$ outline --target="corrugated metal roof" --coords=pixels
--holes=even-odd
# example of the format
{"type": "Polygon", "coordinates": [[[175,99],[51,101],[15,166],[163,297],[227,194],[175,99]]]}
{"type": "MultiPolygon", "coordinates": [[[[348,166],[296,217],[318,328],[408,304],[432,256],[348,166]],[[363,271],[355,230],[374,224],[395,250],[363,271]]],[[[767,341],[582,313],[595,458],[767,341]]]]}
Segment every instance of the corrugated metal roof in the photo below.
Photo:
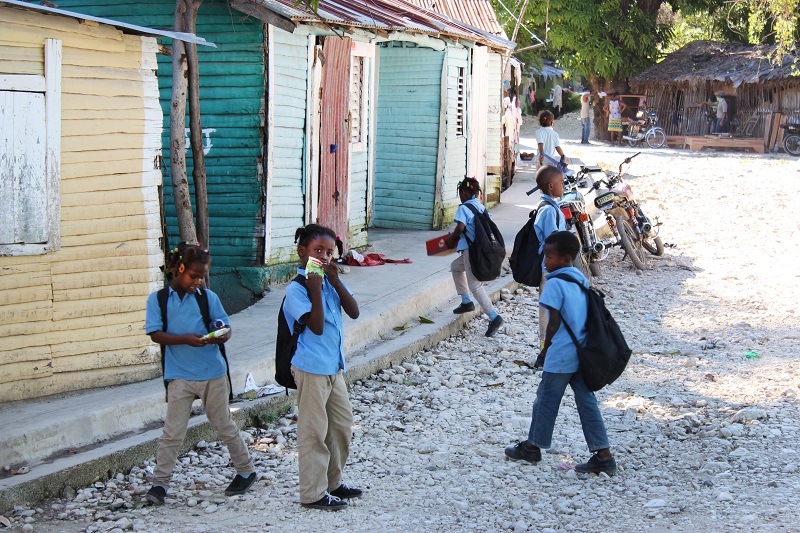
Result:
{"type": "Polygon", "coordinates": [[[127,30],[128,32],[142,35],[166,37],[186,42],[213,47],[217,46],[213,43],[209,42],[202,38],[190,33],[168,31],[164,30],[159,30],[122,22],[78,13],[17,0],[0,0],[0,7],[7,5],[18,7],[24,9],[56,14],[82,20],[92,21],[116,27],[116,28],[127,30]]]}
{"type": "Polygon", "coordinates": [[[406,0],[416,5],[458,21],[464,22],[492,34],[505,38],[508,38],[497,18],[496,13],[489,0],[406,0]]]}
{"type": "Polygon", "coordinates": [[[492,33],[416,5],[406,0],[320,0],[317,14],[302,5],[295,6],[295,0],[251,0],[258,4],[296,22],[321,22],[333,25],[340,25],[388,31],[410,31],[462,39],[512,51],[516,47],[515,43],[492,33]]]}

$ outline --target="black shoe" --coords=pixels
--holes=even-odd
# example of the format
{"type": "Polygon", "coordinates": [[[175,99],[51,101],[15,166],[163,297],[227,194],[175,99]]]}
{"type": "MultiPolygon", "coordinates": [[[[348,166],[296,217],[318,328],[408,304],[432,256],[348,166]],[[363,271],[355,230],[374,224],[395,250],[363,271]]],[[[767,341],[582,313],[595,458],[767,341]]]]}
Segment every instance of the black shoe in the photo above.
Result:
{"type": "Polygon", "coordinates": [[[453,310],[453,313],[458,314],[462,314],[464,313],[473,311],[475,309],[475,305],[473,301],[468,303],[461,303],[458,307],[453,310]]]}
{"type": "Polygon", "coordinates": [[[320,500],[312,503],[301,503],[301,505],[308,508],[312,508],[333,511],[339,510],[345,508],[348,504],[339,498],[326,493],[320,500]]]}
{"type": "Polygon", "coordinates": [[[524,460],[534,464],[540,462],[542,458],[540,449],[532,445],[526,441],[521,441],[515,445],[509,446],[505,448],[505,455],[509,458],[515,460],[524,460]]]}
{"type": "Polygon", "coordinates": [[[498,328],[503,325],[504,321],[502,317],[498,315],[497,317],[490,321],[488,328],[485,335],[487,337],[491,337],[497,332],[498,328]]]}
{"type": "Polygon", "coordinates": [[[362,497],[363,490],[357,488],[348,486],[343,482],[336,490],[330,491],[330,495],[341,499],[362,497]]]}
{"type": "Polygon", "coordinates": [[[166,489],[161,486],[155,485],[150,489],[146,495],[146,500],[152,504],[158,506],[165,504],[166,489]]]}
{"type": "Polygon", "coordinates": [[[579,473],[591,473],[598,474],[603,472],[610,476],[616,474],[617,466],[614,457],[611,457],[607,459],[600,459],[596,453],[585,463],[575,465],[575,471],[579,473]]]}
{"type": "Polygon", "coordinates": [[[225,495],[230,496],[241,494],[245,493],[253,484],[257,478],[257,474],[254,472],[247,477],[237,474],[229,485],[225,490],[225,495]]]}

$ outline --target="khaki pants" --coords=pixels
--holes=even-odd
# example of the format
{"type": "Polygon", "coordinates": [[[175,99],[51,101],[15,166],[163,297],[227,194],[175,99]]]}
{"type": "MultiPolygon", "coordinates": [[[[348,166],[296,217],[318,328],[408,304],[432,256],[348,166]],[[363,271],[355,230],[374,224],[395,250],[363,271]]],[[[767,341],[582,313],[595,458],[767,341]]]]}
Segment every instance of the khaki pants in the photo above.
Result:
{"type": "Polygon", "coordinates": [[[226,375],[212,380],[201,381],[173,380],[168,384],[168,406],[163,432],[158,444],[154,474],[154,484],[168,487],[176,462],[179,449],[186,435],[193,402],[196,398],[201,399],[209,421],[227,447],[237,474],[248,475],[255,471],[248,449],[231,416],[229,409],[229,385],[226,375]]]}
{"type": "Polygon", "coordinates": [[[342,481],[342,472],[347,460],[352,437],[352,429],[353,417],[343,372],[341,371],[334,375],[321,375],[308,373],[291,366],[297,387],[298,420],[297,429],[300,496],[300,503],[313,503],[322,498],[325,494],[339,487],[342,481]]]}
{"type": "MultiPolygon", "coordinates": [[[[539,304],[539,339],[540,349],[544,348],[544,343],[546,335],[546,330],[549,318],[549,312],[546,308],[539,304]]],[[[545,273],[543,273],[540,284],[539,289],[539,295],[540,299],[544,287],[547,280],[546,281],[545,273]]]]}
{"type": "Polygon", "coordinates": [[[485,313],[488,314],[495,310],[490,298],[487,294],[483,283],[475,278],[469,262],[469,254],[468,250],[464,250],[451,264],[451,271],[457,293],[460,295],[471,292],[485,313]]]}

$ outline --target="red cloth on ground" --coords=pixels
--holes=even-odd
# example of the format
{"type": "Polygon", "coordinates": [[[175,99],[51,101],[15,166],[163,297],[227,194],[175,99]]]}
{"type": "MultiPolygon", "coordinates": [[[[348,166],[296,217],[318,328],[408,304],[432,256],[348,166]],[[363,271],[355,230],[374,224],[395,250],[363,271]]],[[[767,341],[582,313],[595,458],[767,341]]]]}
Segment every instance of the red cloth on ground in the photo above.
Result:
{"type": "Polygon", "coordinates": [[[363,261],[359,262],[351,256],[347,256],[347,260],[346,264],[352,266],[377,266],[389,263],[412,263],[411,259],[395,260],[385,258],[382,254],[372,253],[363,254],[363,261]]]}

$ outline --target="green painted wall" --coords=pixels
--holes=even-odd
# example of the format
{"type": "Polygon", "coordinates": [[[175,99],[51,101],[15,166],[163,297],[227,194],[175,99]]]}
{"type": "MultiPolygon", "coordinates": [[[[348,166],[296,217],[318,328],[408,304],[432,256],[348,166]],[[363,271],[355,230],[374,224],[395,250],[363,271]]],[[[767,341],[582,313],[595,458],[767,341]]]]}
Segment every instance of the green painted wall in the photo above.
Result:
{"type": "MultiPolygon", "coordinates": [[[[210,246],[213,258],[212,288],[221,294],[228,312],[234,312],[252,303],[266,289],[269,272],[262,267],[264,233],[263,212],[264,201],[262,128],[265,96],[264,67],[264,35],[262,22],[233,10],[222,0],[205,0],[200,7],[196,34],[216,44],[217,48],[198,46],[200,70],[202,128],[209,131],[210,148],[205,158],[209,199],[210,246]]],[[[172,29],[174,0],[142,0],[135,2],[100,0],[58,0],[60,8],[155,28],[172,29]]],[[[172,68],[170,55],[158,54],[158,76],[164,120],[163,152],[164,200],[170,246],[178,242],[178,236],[170,173],[169,122],[172,68]]],[[[192,155],[187,153],[188,172],[191,186],[192,155]]],[[[169,48],[172,40],[160,37],[159,42],[169,48]]]]}
{"type": "Polygon", "coordinates": [[[379,72],[375,147],[374,226],[387,228],[432,229],[433,223],[436,175],[438,154],[439,119],[441,103],[441,83],[444,52],[414,46],[407,43],[394,42],[379,46],[379,72]]]}

